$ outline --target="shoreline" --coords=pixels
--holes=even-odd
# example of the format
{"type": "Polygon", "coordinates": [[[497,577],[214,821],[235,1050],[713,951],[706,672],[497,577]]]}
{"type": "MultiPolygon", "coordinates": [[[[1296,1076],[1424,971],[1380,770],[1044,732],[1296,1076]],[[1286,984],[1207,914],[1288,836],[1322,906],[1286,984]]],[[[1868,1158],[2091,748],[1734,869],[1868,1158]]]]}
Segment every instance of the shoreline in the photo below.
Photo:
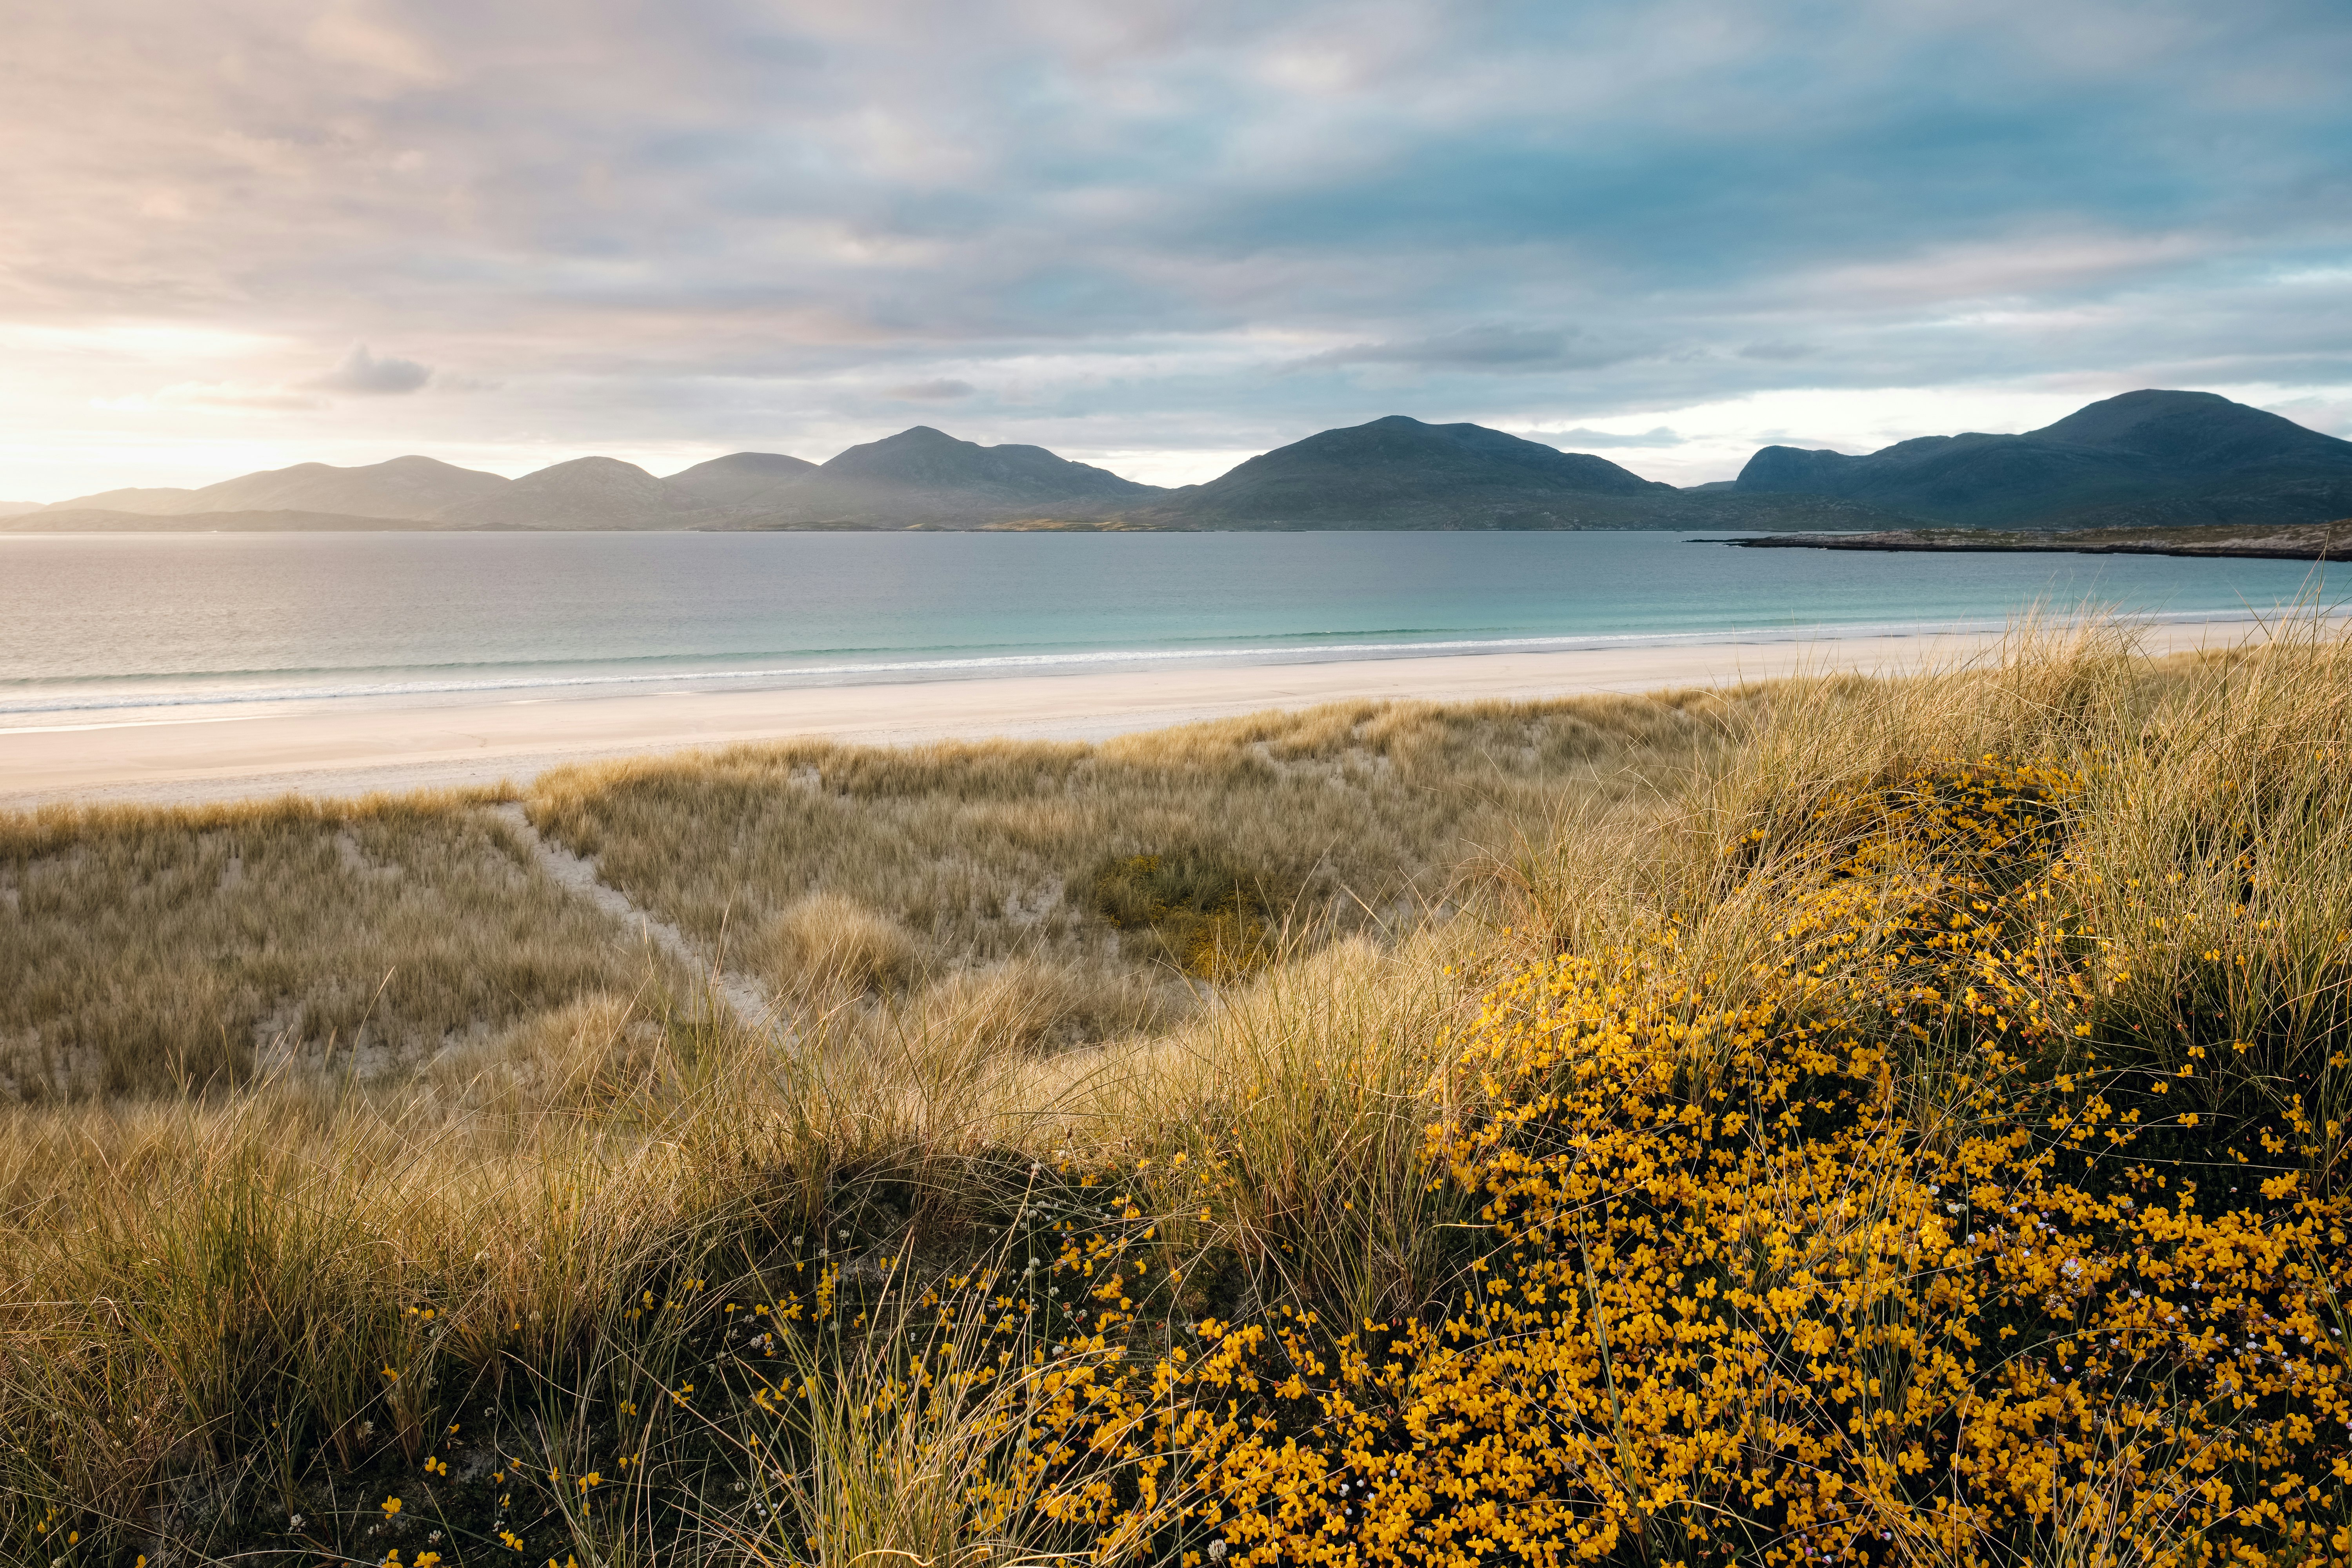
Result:
{"type": "MultiPolygon", "coordinates": [[[[483,700],[402,706],[283,702],[246,712],[0,729],[0,810],[27,810],[53,805],[200,805],[292,794],[320,797],[525,783],[543,771],[569,764],[814,737],[870,746],[994,739],[1088,742],[1190,722],[1349,700],[1501,701],[1745,684],[1807,673],[1900,674],[1982,656],[2006,634],[1984,632],[1419,657],[787,689],[483,700]]],[[[2236,646],[2262,635],[2242,620],[2148,624],[2142,645],[2155,654],[2236,646]]]]}
{"type": "Polygon", "coordinates": [[[2172,526],[2156,529],[2130,528],[2012,531],[1954,528],[1920,528],[1851,533],[1791,532],[1727,539],[1719,542],[1743,549],[1799,549],[1916,553],[2062,553],[2093,555],[2140,555],[2205,559],[2242,559],[2341,562],[2352,549],[2352,518],[2326,524],[2172,526]]]}

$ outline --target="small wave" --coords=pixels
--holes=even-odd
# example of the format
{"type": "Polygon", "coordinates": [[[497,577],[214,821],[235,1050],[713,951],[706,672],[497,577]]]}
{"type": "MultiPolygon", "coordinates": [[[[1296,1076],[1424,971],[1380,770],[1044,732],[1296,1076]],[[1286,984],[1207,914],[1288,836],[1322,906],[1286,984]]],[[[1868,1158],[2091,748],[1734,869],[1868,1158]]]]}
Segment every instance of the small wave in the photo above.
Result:
{"type": "MultiPolygon", "coordinates": [[[[2000,631],[2005,618],[1926,622],[1837,623],[1790,626],[1724,627],[1701,631],[1553,635],[1498,637],[1072,651],[692,670],[625,671],[569,675],[521,674],[499,678],[94,694],[86,692],[0,700],[0,715],[30,715],[308,701],[335,701],[514,691],[767,682],[781,688],[855,683],[891,677],[941,680],[1180,663],[1320,663],[1413,657],[1685,646],[1722,646],[1875,637],[1931,636],[2000,631]]],[[[2184,612],[2135,617],[2162,623],[2239,623],[2258,618],[2250,613],[2184,612]]]]}

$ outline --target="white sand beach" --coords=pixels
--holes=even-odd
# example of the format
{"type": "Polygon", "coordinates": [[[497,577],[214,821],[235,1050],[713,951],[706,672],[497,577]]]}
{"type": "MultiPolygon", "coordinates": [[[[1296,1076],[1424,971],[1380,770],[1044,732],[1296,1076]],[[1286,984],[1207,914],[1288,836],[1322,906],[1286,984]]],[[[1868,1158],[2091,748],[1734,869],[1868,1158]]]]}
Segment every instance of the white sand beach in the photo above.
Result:
{"type": "MultiPolygon", "coordinates": [[[[548,768],[572,763],[808,736],[877,745],[994,737],[1090,740],[1193,721],[1351,700],[1505,700],[1736,684],[1809,672],[1895,673],[1982,657],[2000,641],[1989,634],[1736,642],[1554,652],[1467,655],[778,689],[703,691],[382,704],[342,700],[43,718],[45,721],[0,727],[0,806],[21,809],[58,803],[192,804],[290,793],[340,797],[380,791],[522,783],[548,768]]],[[[2230,646],[2260,634],[2242,622],[2152,626],[2143,642],[2151,653],[2230,646]]]]}

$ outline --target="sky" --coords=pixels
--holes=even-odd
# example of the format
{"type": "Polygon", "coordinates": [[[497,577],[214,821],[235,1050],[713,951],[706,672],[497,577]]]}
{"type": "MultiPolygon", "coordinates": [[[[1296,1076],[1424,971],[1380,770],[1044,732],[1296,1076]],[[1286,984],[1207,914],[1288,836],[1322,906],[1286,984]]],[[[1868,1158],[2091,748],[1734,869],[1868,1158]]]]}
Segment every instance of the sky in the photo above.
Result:
{"type": "Polygon", "coordinates": [[[1768,442],[1864,451],[1918,434],[2032,429],[2095,398],[2147,385],[2211,390],[2352,437],[2352,10],[2340,0],[1649,0],[1622,4],[1367,0],[0,0],[0,500],[48,501],[122,485],[194,485],[304,460],[360,464],[414,451],[511,475],[593,452],[667,472],[734,449],[818,458],[918,423],[984,442],[1032,442],[1154,484],[1197,482],[1270,446],[1392,413],[1509,429],[1681,485],[1727,478],[1768,442]]]}

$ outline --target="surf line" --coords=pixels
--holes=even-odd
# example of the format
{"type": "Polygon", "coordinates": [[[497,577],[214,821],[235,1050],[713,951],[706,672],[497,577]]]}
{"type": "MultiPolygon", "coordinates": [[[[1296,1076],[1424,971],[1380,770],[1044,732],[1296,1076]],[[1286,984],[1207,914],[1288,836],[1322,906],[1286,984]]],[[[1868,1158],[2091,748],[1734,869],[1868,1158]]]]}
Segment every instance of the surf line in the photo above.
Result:
{"type": "MultiPolygon", "coordinates": [[[[0,698],[0,715],[465,695],[505,691],[560,691],[603,688],[617,690],[693,682],[774,682],[781,690],[805,685],[861,684],[895,675],[961,678],[1087,671],[1108,667],[1220,661],[1267,667],[1521,652],[1578,652],[1657,647],[1735,646],[1999,633],[2011,623],[2006,619],[1978,618],[1903,622],[1880,621],[1594,633],[1560,633],[1415,641],[1286,642],[1181,648],[1121,648],[726,668],[600,672],[592,674],[382,682],[344,686],[291,687],[8,701],[0,698]]],[[[2260,621],[2259,612],[2219,610],[2150,613],[2128,618],[2143,624],[2239,624],[2260,621]]]]}

